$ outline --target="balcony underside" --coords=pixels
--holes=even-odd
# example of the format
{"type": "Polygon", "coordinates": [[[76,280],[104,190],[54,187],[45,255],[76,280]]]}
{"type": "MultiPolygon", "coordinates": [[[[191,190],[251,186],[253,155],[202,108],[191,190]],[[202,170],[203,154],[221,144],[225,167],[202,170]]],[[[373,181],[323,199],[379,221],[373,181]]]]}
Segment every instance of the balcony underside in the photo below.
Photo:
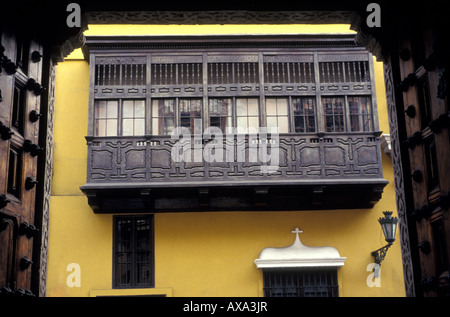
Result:
{"type": "Polygon", "coordinates": [[[176,184],[172,183],[145,184],[133,183],[116,185],[112,184],[87,184],[81,188],[88,198],[89,203],[94,212],[99,213],[144,212],[176,212],[199,211],[269,211],[298,210],[371,208],[381,197],[384,188],[387,183],[384,179],[374,180],[359,180],[348,182],[337,180],[333,182],[313,181],[283,182],[252,182],[242,183],[236,182],[213,184],[207,182],[176,184]]]}

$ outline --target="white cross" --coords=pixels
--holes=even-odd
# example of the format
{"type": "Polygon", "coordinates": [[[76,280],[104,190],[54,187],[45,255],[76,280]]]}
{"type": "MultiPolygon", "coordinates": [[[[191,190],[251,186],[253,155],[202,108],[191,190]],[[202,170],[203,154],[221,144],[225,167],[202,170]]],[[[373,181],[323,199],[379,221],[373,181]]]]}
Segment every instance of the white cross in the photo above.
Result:
{"type": "Polygon", "coordinates": [[[290,232],[292,233],[296,233],[294,234],[303,233],[303,231],[298,229],[299,228],[294,228],[296,229],[290,232]]]}

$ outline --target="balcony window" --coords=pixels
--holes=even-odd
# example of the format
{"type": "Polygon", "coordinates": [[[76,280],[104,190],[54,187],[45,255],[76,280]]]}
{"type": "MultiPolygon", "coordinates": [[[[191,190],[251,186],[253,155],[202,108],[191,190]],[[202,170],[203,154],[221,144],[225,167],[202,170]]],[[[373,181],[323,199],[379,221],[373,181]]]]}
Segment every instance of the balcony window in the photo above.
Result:
{"type": "Polygon", "coordinates": [[[95,132],[97,136],[118,136],[118,100],[98,100],[95,104],[95,132]]]}
{"type": "Polygon", "coordinates": [[[266,101],[267,128],[274,128],[278,128],[278,133],[289,133],[289,127],[288,104],[288,98],[267,98],[266,101]]]}
{"type": "Polygon", "coordinates": [[[350,118],[350,131],[373,131],[373,123],[371,107],[371,98],[366,96],[349,96],[348,99],[350,118]]]}
{"type": "Polygon", "coordinates": [[[236,98],[236,128],[239,133],[247,133],[252,130],[255,131],[260,127],[259,122],[259,102],[257,98],[236,98]]]}
{"type": "Polygon", "coordinates": [[[145,134],[145,100],[96,100],[95,105],[95,136],[116,136],[120,135],[124,136],[143,135],[145,134]]]}
{"type": "Polygon", "coordinates": [[[122,121],[123,123],[122,127],[123,131],[122,135],[126,136],[137,135],[145,135],[145,102],[142,100],[127,100],[123,102],[123,117],[122,121]]]}
{"type": "Polygon", "coordinates": [[[324,115],[325,131],[328,132],[345,132],[345,117],[344,110],[345,112],[344,102],[345,102],[343,97],[324,97],[322,99],[323,111],[324,115]]]}
{"type": "Polygon", "coordinates": [[[298,98],[293,98],[292,100],[294,120],[295,133],[310,132],[315,132],[316,128],[315,119],[316,121],[315,108],[316,108],[315,97],[302,97],[298,98]]]}
{"type": "Polygon", "coordinates": [[[170,135],[175,127],[175,99],[154,99],[152,103],[152,134],[157,135],[170,135]]]}
{"type": "Polygon", "coordinates": [[[210,127],[216,127],[220,128],[223,133],[225,133],[227,128],[232,127],[232,98],[210,98],[209,101],[210,127]]]}
{"type": "Polygon", "coordinates": [[[194,133],[201,130],[201,126],[202,110],[202,100],[198,99],[179,99],[180,119],[180,126],[188,128],[191,133],[194,133]]]}

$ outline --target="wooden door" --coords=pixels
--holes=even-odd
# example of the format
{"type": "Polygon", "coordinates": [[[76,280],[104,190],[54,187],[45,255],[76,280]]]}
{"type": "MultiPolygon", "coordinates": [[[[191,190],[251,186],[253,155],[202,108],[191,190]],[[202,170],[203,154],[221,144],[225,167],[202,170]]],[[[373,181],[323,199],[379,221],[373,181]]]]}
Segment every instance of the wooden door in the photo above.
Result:
{"type": "Polygon", "coordinates": [[[435,30],[427,29],[419,31],[413,41],[407,39],[401,43],[399,48],[400,56],[399,63],[402,82],[398,85],[402,90],[406,133],[407,139],[403,141],[407,148],[410,170],[405,172],[405,180],[411,183],[410,189],[413,200],[411,210],[409,210],[410,220],[415,223],[416,230],[415,235],[411,241],[417,241],[416,245],[410,245],[417,253],[418,257],[415,266],[419,273],[416,290],[416,296],[446,296],[450,295],[449,281],[450,231],[449,206],[449,199],[450,183],[448,174],[450,163],[450,134],[448,100],[448,92],[442,91],[445,81],[444,70],[448,68],[440,57],[443,53],[442,48],[442,40],[435,30]]]}
{"type": "Polygon", "coordinates": [[[5,292],[11,291],[20,294],[30,295],[32,265],[33,237],[37,232],[34,226],[37,167],[37,156],[42,154],[38,145],[39,133],[39,115],[40,103],[42,68],[41,56],[43,52],[41,45],[37,42],[31,39],[19,36],[14,33],[0,30],[2,50],[2,66],[0,77],[1,100],[0,105],[0,118],[2,133],[0,140],[0,208],[0,220],[3,225],[0,229],[0,288],[5,292]]]}

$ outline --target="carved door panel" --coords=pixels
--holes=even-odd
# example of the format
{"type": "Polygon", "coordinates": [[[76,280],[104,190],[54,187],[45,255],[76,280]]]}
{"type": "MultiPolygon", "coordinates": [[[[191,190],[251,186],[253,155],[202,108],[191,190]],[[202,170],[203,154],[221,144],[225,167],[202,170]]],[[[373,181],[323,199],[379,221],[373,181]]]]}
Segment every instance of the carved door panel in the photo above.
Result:
{"type": "Polygon", "coordinates": [[[404,176],[411,179],[411,196],[413,200],[413,206],[410,211],[411,219],[415,223],[416,235],[411,241],[417,240],[416,245],[411,245],[411,249],[415,249],[418,259],[415,265],[419,273],[417,289],[417,296],[444,296],[450,294],[449,279],[449,254],[450,224],[448,216],[448,198],[450,186],[448,177],[449,155],[449,127],[441,124],[440,118],[442,114],[448,115],[448,107],[445,98],[439,97],[439,87],[442,83],[442,65],[437,58],[441,52],[434,51],[436,38],[436,34],[430,31],[425,31],[422,38],[416,42],[404,41],[399,51],[403,52],[399,63],[402,82],[400,86],[403,91],[403,104],[405,108],[405,126],[407,139],[405,141],[409,154],[410,174],[404,176]]]}
{"type": "MultiPolygon", "coordinates": [[[[0,103],[0,120],[3,126],[0,142],[0,195],[3,195],[4,206],[0,210],[0,216],[15,220],[18,229],[12,231],[14,243],[12,248],[8,248],[10,254],[3,256],[7,264],[1,263],[1,271],[13,272],[12,281],[7,282],[13,287],[12,291],[29,290],[31,285],[31,262],[27,259],[32,259],[34,226],[35,194],[37,171],[37,156],[41,153],[38,145],[39,135],[39,116],[40,102],[42,70],[42,64],[41,60],[42,48],[37,42],[11,34],[7,32],[1,32],[1,44],[3,48],[3,56],[2,71],[0,75],[0,87],[3,99],[0,103]]],[[[6,285],[6,281],[0,280],[0,288],[6,285]]]]}
{"type": "Polygon", "coordinates": [[[14,269],[13,264],[15,244],[14,241],[14,224],[12,220],[7,218],[0,218],[0,280],[1,292],[4,293],[12,292],[12,289],[14,289],[14,269]]]}

